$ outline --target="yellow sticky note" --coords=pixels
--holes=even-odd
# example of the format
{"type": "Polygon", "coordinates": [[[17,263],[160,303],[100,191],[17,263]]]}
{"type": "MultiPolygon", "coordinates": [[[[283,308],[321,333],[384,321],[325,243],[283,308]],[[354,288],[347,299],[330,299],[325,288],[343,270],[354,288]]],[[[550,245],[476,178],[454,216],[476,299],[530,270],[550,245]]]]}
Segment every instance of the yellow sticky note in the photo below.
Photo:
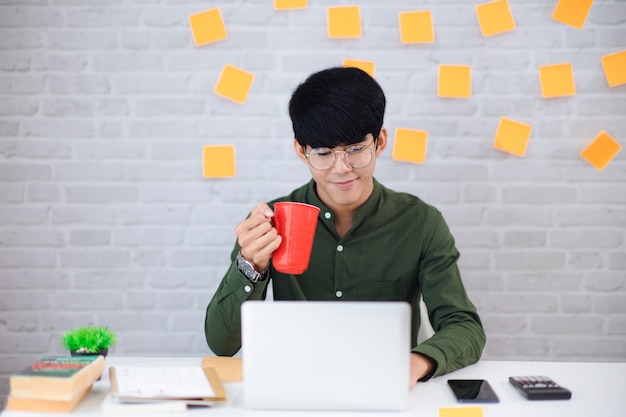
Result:
{"type": "Polygon", "coordinates": [[[203,159],[202,163],[203,167],[203,178],[215,178],[234,177],[236,173],[235,154],[235,149],[234,145],[212,145],[203,147],[203,159]]]}
{"type": "Polygon", "coordinates": [[[564,63],[562,64],[558,64],[543,66],[539,67],[539,74],[541,91],[542,97],[549,98],[576,95],[576,90],[572,64],[568,63],[564,63]]]}
{"type": "Polygon", "coordinates": [[[593,0],[560,0],[553,11],[552,19],[559,22],[573,27],[578,29],[582,29],[586,20],[593,3],[593,0]]]}
{"type": "Polygon", "coordinates": [[[494,148],[515,155],[522,157],[525,156],[532,128],[530,125],[503,117],[500,119],[494,139],[494,148]]]}
{"type": "Polygon", "coordinates": [[[626,84],[626,50],[623,51],[607,55],[601,57],[602,64],[607,81],[610,87],[614,87],[619,85],[626,84]]]}
{"type": "Polygon", "coordinates": [[[274,10],[278,10],[299,9],[308,7],[308,0],[274,0],[274,10]]]}
{"type": "Polygon", "coordinates": [[[401,42],[406,44],[415,43],[433,43],[435,38],[432,15],[432,11],[408,11],[399,13],[399,25],[401,42]]]}
{"type": "Polygon", "coordinates": [[[246,101],[254,79],[254,74],[243,70],[232,65],[226,64],[223,68],[217,83],[216,84],[214,90],[215,94],[216,94],[240,104],[244,104],[246,101]]]}
{"type": "Polygon", "coordinates": [[[395,137],[392,155],[392,159],[399,161],[418,163],[424,163],[426,158],[428,132],[420,130],[416,130],[407,128],[397,128],[395,132],[395,137]]]}
{"type": "Polygon", "coordinates": [[[227,39],[227,31],[220,10],[218,7],[200,12],[189,16],[189,21],[195,46],[199,46],[227,39]]]}
{"type": "Polygon", "coordinates": [[[438,416],[441,417],[483,417],[483,411],[482,407],[448,407],[444,408],[439,408],[439,412],[438,416]]]}
{"type": "Polygon", "coordinates": [[[490,2],[481,4],[476,6],[476,12],[478,19],[480,29],[483,36],[486,37],[514,30],[516,27],[508,0],[497,0],[490,2]]]}
{"type": "Polygon", "coordinates": [[[439,65],[438,78],[438,87],[437,91],[439,97],[458,98],[469,98],[471,95],[471,66],[463,65],[445,65],[439,65]]]}
{"type": "Polygon", "coordinates": [[[614,139],[604,131],[601,131],[592,142],[581,152],[580,156],[599,171],[603,171],[617,154],[621,149],[622,146],[614,139]]]}
{"type": "Polygon", "coordinates": [[[375,62],[371,61],[358,60],[352,59],[347,59],[347,58],[343,60],[342,67],[353,67],[358,68],[364,71],[369,74],[374,79],[375,69],[375,62]]]}
{"type": "Polygon", "coordinates": [[[352,6],[332,6],[327,8],[327,20],[328,38],[357,38],[362,36],[361,25],[360,7],[356,5],[352,6]]]}

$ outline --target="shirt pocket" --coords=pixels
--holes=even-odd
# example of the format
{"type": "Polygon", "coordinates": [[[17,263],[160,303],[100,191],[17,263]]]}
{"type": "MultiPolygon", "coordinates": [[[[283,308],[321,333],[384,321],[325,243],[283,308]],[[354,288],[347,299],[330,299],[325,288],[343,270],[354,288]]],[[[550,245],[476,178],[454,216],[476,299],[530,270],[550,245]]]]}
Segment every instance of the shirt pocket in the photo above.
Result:
{"type": "Polygon", "coordinates": [[[400,301],[411,302],[413,296],[407,283],[401,282],[385,282],[375,281],[367,282],[367,281],[358,284],[356,289],[360,299],[364,301],[400,301]]]}

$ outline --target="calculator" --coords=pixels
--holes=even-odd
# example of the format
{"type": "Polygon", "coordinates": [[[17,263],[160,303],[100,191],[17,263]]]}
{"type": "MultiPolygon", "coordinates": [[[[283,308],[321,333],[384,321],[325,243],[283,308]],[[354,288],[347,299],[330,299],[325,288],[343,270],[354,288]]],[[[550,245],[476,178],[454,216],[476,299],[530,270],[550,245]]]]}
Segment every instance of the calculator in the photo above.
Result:
{"type": "Polygon", "coordinates": [[[510,376],[509,381],[523,396],[529,400],[566,400],[570,399],[572,395],[571,391],[561,386],[547,376],[510,376]]]}

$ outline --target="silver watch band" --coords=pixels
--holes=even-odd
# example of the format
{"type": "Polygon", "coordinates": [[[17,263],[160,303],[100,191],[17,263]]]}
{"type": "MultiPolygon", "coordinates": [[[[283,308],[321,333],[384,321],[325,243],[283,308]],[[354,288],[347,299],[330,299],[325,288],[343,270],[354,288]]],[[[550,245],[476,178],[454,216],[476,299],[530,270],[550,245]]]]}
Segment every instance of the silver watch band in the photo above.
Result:
{"type": "Polygon", "coordinates": [[[253,263],[246,259],[242,255],[240,250],[236,257],[237,266],[240,271],[250,282],[255,283],[261,281],[263,281],[266,277],[269,266],[262,271],[258,271],[256,267],[253,263]]]}

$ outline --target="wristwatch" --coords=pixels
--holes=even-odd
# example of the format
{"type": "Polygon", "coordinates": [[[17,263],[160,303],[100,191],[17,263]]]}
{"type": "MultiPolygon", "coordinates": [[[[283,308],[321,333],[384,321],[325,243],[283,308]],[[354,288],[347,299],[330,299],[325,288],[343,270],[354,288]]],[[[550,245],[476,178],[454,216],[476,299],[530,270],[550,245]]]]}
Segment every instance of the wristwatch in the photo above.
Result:
{"type": "Polygon", "coordinates": [[[266,276],[269,266],[263,271],[258,271],[255,265],[251,262],[242,257],[241,251],[239,251],[236,258],[237,266],[239,270],[243,273],[250,282],[254,283],[265,280],[266,276]]]}

